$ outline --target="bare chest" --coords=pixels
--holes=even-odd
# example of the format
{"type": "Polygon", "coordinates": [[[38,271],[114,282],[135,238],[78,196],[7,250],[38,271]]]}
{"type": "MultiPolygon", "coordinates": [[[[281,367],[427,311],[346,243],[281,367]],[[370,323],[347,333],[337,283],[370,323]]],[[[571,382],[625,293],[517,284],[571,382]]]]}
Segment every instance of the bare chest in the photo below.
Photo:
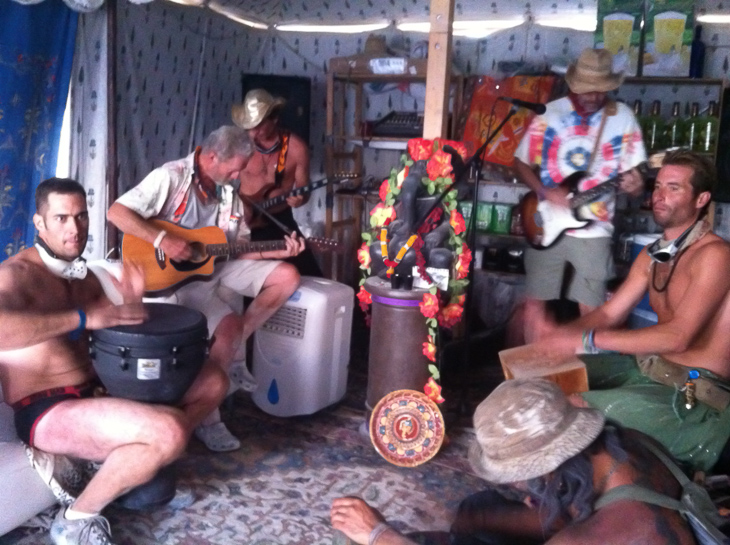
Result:
{"type": "Polygon", "coordinates": [[[293,187],[295,179],[294,169],[287,157],[280,186],[276,188],[276,175],[279,153],[265,154],[256,152],[247,165],[241,176],[240,193],[256,201],[277,196],[290,191],[293,187]]]}
{"type": "Polygon", "coordinates": [[[681,300],[692,282],[688,264],[681,261],[677,263],[654,264],[650,273],[650,304],[660,318],[664,317],[668,319],[677,311],[681,300]]]}

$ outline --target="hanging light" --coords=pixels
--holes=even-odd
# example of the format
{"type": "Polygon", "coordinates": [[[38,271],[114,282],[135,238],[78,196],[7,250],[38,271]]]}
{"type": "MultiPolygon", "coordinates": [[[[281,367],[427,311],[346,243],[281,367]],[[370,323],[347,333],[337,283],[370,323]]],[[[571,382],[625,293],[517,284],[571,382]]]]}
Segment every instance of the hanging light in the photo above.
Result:
{"type": "Polygon", "coordinates": [[[596,30],[597,24],[597,15],[579,14],[566,15],[565,14],[558,16],[552,15],[535,17],[535,23],[542,26],[550,27],[571,29],[581,31],[588,31],[592,32],[596,30]]]}
{"type": "MultiPolygon", "coordinates": [[[[205,4],[212,10],[234,21],[253,28],[265,30],[269,28],[269,25],[250,19],[241,15],[239,11],[234,8],[224,6],[214,0],[211,0],[205,4]]],[[[205,0],[172,0],[175,1],[179,1],[183,2],[190,1],[198,1],[205,2],[205,0]]]]}
{"type": "Polygon", "coordinates": [[[697,16],[696,20],[700,23],[721,24],[725,24],[730,23],[730,14],[704,14],[697,16]]]}
{"type": "MultiPolygon", "coordinates": [[[[501,30],[518,26],[524,22],[523,18],[517,19],[497,20],[459,21],[454,21],[452,27],[452,35],[457,36],[475,38],[477,39],[486,37],[501,30]]],[[[430,33],[430,22],[404,22],[396,24],[396,28],[404,32],[413,32],[430,33]]]]}
{"type": "Polygon", "coordinates": [[[309,24],[303,23],[279,24],[273,25],[276,30],[287,32],[310,32],[333,33],[341,33],[350,34],[375,31],[387,28],[391,22],[381,22],[379,23],[353,24],[334,24],[330,25],[324,24],[309,24]]]}

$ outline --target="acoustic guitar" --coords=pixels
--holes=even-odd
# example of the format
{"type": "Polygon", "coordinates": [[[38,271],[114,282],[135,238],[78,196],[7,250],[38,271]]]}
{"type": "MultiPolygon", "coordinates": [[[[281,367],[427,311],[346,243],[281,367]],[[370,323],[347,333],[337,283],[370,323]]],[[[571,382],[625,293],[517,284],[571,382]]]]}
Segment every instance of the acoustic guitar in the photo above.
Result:
{"type": "MultiPolygon", "coordinates": [[[[569,207],[564,207],[545,200],[540,200],[535,192],[529,192],[520,200],[519,209],[521,215],[523,229],[527,240],[535,249],[546,249],[555,244],[567,230],[585,228],[594,222],[590,218],[590,204],[607,194],[617,190],[619,186],[623,173],[609,179],[584,192],[578,192],[577,188],[580,181],[588,175],[585,171],[576,171],[565,179],[559,187],[565,191],[569,201],[569,207]]],[[[664,154],[657,154],[636,167],[645,179],[655,177],[664,154]]]]}
{"type": "MultiPolygon", "coordinates": [[[[264,241],[244,243],[229,243],[223,230],[214,226],[192,229],[187,229],[162,220],[150,220],[151,223],[161,230],[184,239],[189,242],[193,252],[193,258],[183,261],[173,260],[160,249],[156,249],[151,243],[129,234],[124,234],[122,242],[122,260],[133,262],[141,267],[145,276],[145,291],[151,293],[165,290],[196,277],[212,275],[215,262],[218,258],[244,254],[286,249],[285,240],[264,241]]],[[[313,237],[305,240],[308,246],[318,250],[336,250],[341,246],[338,241],[313,237]]]]}

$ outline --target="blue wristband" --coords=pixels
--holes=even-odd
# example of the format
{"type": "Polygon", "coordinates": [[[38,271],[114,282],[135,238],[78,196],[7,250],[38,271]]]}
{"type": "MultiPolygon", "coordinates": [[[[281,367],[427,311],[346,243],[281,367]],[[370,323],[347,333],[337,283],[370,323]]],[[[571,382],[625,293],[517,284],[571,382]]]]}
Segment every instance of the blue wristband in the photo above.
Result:
{"type": "Polygon", "coordinates": [[[79,324],[76,329],[68,333],[69,339],[74,341],[78,340],[85,329],[86,323],[86,316],[85,312],[81,309],[77,309],[79,316],[79,324]]]}

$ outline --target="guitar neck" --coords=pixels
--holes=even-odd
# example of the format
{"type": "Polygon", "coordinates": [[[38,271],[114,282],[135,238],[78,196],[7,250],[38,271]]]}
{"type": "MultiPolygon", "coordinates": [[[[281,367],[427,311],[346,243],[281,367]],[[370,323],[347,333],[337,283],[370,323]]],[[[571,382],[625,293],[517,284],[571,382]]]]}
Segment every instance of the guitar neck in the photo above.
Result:
{"type": "Polygon", "coordinates": [[[284,240],[278,240],[274,241],[263,241],[243,243],[217,244],[210,244],[206,245],[206,250],[207,254],[214,257],[227,256],[236,256],[241,254],[254,253],[269,251],[281,250],[286,248],[286,244],[284,240]]]}
{"type": "Polygon", "coordinates": [[[294,189],[289,192],[267,200],[260,203],[259,207],[266,209],[276,206],[285,202],[287,198],[294,196],[294,197],[302,195],[317,189],[327,184],[327,179],[325,179],[294,189]]]}
{"type": "MultiPolygon", "coordinates": [[[[586,205],[597,200],[600,197],[610,192],[617,190],[620,184],[622,173],[609,179],[602,183],[588,190],[579,193],[570,200],[570,206],[575,209],[586,205]]],[[[643,162],[636,167],[642,176],[646,177],[652,174],[656,169],[651,168],[647,162],[643,162]]]]}

